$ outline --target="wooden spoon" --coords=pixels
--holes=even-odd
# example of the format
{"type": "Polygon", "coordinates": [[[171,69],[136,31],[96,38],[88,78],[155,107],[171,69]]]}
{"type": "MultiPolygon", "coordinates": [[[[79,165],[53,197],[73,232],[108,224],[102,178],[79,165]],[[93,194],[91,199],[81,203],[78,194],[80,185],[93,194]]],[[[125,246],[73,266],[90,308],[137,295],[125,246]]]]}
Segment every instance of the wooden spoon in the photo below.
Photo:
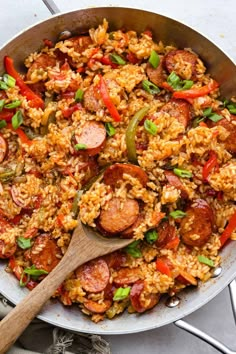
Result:
{"type": "Polygon", "coordinates": [[[68,274],[84,263],[98,257],[112,252],[118,249],[125,247],[133,241],[132,239],[125,240],[114,238],[105,238],[98,234],[93,230],[87,227],[83,226],[79,219],[79,223],[73,233],[71,241],[67,251],[62,259],[54,269],[46,276],[44,280],[25,297],[0,323],[0,332],[1,336],[0,343],[0,353],[5,353],[12,345],[32,320],[38,313],[42,307],[64,280],[68,274]]]}

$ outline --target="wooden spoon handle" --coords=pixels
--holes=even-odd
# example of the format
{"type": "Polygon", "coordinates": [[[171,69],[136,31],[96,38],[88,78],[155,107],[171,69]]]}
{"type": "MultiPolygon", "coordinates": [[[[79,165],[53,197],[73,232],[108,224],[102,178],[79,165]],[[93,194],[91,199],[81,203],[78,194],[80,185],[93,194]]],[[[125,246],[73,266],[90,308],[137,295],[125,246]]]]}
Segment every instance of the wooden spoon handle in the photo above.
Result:
{"type": "Polygon", "coordinates": [[[5,353],[9,349],[24,330],[29,324],[32,320],[39,312],[42,307],[60,285],[64,280],[67,275],[77,267],[85,262],[87,260],[84,257],[72,258],[65,255],[58,265],[52,272],[48,274],[46,278],[35,288],[3,319],[0,323],[0,354],[5,353]]]}

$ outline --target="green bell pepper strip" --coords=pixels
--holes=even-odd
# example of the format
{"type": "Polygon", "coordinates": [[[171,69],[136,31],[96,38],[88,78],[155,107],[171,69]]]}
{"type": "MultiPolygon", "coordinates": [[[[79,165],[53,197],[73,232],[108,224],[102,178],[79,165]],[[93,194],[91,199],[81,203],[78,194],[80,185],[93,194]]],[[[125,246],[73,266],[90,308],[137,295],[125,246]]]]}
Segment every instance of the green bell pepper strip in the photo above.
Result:
{"type": "Polygon", "coordinates": [[[129,161],[135,164],[137,164],[137,155],[136,151],[135,140],[136,132],[138,125],[146,115],[149,110],[149,106],[146,106],[141,109],[137,112],[136,113],[130,121],[127,128],[126,133],[126,142],[128,158],[129,161]]]}

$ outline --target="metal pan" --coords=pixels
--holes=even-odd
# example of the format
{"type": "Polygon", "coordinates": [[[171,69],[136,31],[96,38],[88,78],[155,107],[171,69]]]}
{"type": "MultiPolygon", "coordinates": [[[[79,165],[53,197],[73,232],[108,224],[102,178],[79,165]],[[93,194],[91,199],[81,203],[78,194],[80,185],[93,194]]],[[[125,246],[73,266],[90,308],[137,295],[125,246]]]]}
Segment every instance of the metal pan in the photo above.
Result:
{"type": "MultiPolygon", "coordinates": [[[[106,8],[94,8],[76,11],[53,16],[49,19],[41,22],[34,26],[29,28],[15,37],[0,50],[0,72],[4,72],[3,63],[3,58],[6,54],[13,57],[18,70],[23,70],[22,64],[26,55],[39,49],[44,37],[56,42],[59,33],[65,30],[69,30],[75,34],[83,32],[101,23],[104,17],[108,20],[111,29],[127,28],[139,32],[143,31],[148,27],[152,29],[155,40],[161,40],[167,44],[173,44],[180,48],[190,47],[197,52],[206,64],[209,72],[221,85],[222,96],[228,98],[236,94],[236,68],[233,62],[224,53],[205,37],[192,29],[172,19],[150,12],[134,9],[110,7],[106,8]]],[[[125,314],[112,320],[107,320],[101,323],[95,324],[79,312],[78,307],[65,307],[54,301],[49,301],[39,315],[39,318],[54,325],[74,331],[101,334],[124,334],[144,331],[163,326],[170,323],[174,323],[178,326],[200,337],[224,353],[234,353],[222,344],[181,320],[185,316],[196,310],[208,302],[227,286],[236,276],[236,245],[233,241],[222,251],[222,259],[223,269],[221,275],[216,279],[212,279],[201,285],[195,290],[187,289],[180,294],[181,301],[179,305],[170,309],[165,306],[165,299],[154,309],[140,316],[136,314],[129,315],[125,314]]],[[[12,275],[5,272],[6,263],[0,262],[0,292],[14,304],[18,303],[26,294],[28,290],[19,288],[17,280],[12,275]]],[[[58,10],[51,0],[44,0],[53,14],[58,10]]],[[[230,287],[233,300],[236,298],[235,281],[230,287]]],[[[236,309],[236,301],[233,301],[233,309],[236,309]]]]}

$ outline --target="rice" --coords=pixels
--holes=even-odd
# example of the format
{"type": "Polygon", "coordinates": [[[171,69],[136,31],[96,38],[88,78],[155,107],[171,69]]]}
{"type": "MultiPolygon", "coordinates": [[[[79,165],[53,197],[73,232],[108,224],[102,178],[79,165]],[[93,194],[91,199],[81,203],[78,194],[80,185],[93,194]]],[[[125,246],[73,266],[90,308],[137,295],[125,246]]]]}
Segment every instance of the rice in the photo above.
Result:
{"type": "MultiPolygon", "coordinates": [[[[6,270],[20,277],[26,267],[33,267],[50,272],[66,252],[73,232],[78,223],[78,215],[83,223],[97,229],[107,237],[133,238],[134,242],[130,247],[90,262],[71,273],[53,295],[66,306],[77,304],[81,311],[96,323],[106,318],[112,319],[126,310],[130,313],[143,312],[157,305],[162,294],[174,295],[189,285],[197,285],[198,280],[206,282],[212,275],[211,261],[216,268],[220,263],[221,235],[236,212],[236,179],[235,140],[236,118],[220,100],[218,85],[197,97],[179,99],[174,97],[179,90],[170,79],[170,73],[177,75],[178,86],[190,82],[195,92],[215,84],[201,59],[189,48],[181,49],[153,40],[150,30],[139,34],[134,31],[117,30],[109,33],[108,22],[104,19],[103,23],[86,34],[57,42],[52,48],[44,47],[41,51],[30,54],[24,61],[28,71],[23,78],[36,95],[32,101],[17,85],[1,92],[6,105],[19,99],[20,105],[16,109],[22,117],[18,129],[13,129],[10,123],[1,129],[0,150],[0,259],[10,259],[6,270]],[[149,59],[152,53],[160,57],[160,67],[154,68],[149,59]],[[133,116],[144,108],[148,112],[134,123],[133,116]],[[210,261],[206,265],[198,256],[205,256],[210,261]],[[127,129],[132,123],[134,128],[128,136],[127,129]],[[118,291],[125,291],[125,296],[118,297],[118,291]],[[38,104],[41,96],[45,105],[38,104]],[[21,245],[29,239],[28,246],[21,245]]],[[[31,280],[27,287],[35,286],[41,281],[40,277],[31,280]]],[[[236,233],[234,229],[229,238],[236,241],[236,233]]]]}

